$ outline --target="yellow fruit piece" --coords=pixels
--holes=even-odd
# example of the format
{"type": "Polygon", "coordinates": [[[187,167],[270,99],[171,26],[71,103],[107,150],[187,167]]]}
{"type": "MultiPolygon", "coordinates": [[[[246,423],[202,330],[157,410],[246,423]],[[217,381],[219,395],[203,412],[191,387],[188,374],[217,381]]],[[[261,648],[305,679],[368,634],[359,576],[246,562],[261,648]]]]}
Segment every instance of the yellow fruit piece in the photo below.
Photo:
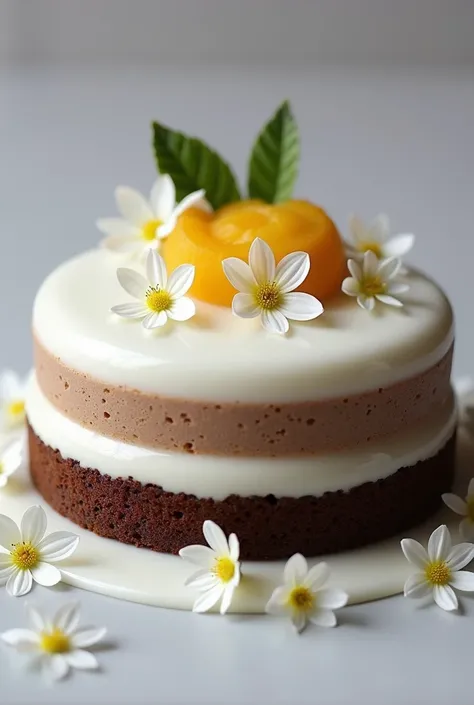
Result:
{"type": "Polygon", "coordinates": [[[182,263],[194,264],[196,268],[195,281],[189,293],[195,298],[218,305],[230,306],[236,292],[223,273],[222,260],[229,257],[237,257],[247,262],[250,245],[256,237],[260,237],[272,248],[277,262],[292,251],[305,251],[310,255],[311,265],[309,274],[299,290],[312,294],[323,301],[338,293],[346,271],[346,260],[342,243],[334,223],[322,209],[306,201],[292,200],[274,206],[254,199],[227,205],[213,213],[207,213],[193,207],[182,214],[174,230],[163,244],[162,253],[170,271],[182,263]]]}

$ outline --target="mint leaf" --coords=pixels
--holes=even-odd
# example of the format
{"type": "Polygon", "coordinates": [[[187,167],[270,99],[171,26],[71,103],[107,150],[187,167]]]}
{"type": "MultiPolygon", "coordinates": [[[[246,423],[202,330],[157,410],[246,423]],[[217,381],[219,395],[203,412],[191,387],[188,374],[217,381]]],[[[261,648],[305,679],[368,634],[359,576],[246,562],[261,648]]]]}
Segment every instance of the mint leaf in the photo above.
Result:
{"type": "Polygon", "coordinates": [[[255,141],[250,158],[248,183],[249,197],[261,199],[269,203],[277,203],[291,198],[298,172],[300,153],[300,143],[298,129],[288,101],[284,101],[269,122],[265,125],[255,141]]]}
{"type": "Polygon", "coordinates": [[[229,166],[218,154],[197,138],[191,138],[181,133],[164,126],[157,122],[153,122],[153,145],[158,171],[170,175],[175,185],[177,200],[182,200],[186,195],[199,189],[205,189],[206,197],[214,209],[218,208],[228,203],[240,200],[240,195],[235,178],[229,166]]]}

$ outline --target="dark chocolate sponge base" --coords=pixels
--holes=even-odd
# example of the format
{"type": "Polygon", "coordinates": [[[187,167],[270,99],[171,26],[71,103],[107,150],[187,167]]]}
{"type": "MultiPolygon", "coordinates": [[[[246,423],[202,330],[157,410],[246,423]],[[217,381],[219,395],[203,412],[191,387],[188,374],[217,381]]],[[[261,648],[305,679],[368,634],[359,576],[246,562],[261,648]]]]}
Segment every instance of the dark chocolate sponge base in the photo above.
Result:
{"type": "Polygon", "coordinates": [[[360,485],[347,492],[329,492],[320,497],[285,498],[229,496],[225,500],[199,499],[192,495],[170,493],[153,484],[143,485],[132,479],[114,479],[93,469],[81,467],[77,461],[63,458],[60,453],[42,442],[30,427],[29,432],[30,464],[31,477],[38,491],[55,510],[80,526],[104,537],[166,553],[178,553],[179,549],[189,544],[204,543],[202,528],[204,520],[211,519],[221,526],[226,533],[235,532],[240,540],[242,558],[252,560],[273,560],[287,558],[296,552],[311,556],[348,550],[387,538],[420,523],[434,513],[441,506],[441,495],[452,487],[455,462],[455,434],[436,455],[411,467],[401,469],[385,479],[360,485]]]}

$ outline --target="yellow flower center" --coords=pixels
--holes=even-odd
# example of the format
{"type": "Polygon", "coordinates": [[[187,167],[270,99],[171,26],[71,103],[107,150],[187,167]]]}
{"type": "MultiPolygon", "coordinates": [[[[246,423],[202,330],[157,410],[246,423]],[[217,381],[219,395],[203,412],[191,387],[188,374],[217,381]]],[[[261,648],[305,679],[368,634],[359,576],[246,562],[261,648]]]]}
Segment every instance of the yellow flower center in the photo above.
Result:
{"type": "Polygon", "coordinates": [[[13,564],[20,570],[29,570],[36,567],[40,559],[39,551],[29,542],[23,542],[15,545],[11,553],[11,559],[13,564]]]}
{"type": "Polygon", "coordinates": [[[150,287],[146,294],[146,304],[151,311],[158,313],[169,310],[172,304],[172,297],[168,292],[157,287],[150,287]]]}
{"type": "Polygon", "coordinates": [[[381,259],[383,254],[382,249],[379,243],[367,241],[368,242],[363,242],[359,243],[357,247],[359,251],[364,252],[370,251],[374,253],[378,259],[381,259]]]}
{"type": "Polygon", "coordinates": [[[428,564],[425,570],[426,580],[433,585],[445,586],[450,582],[452,574],[450,569],[445,561],[435,561],[428,564]]]}
{"type": "Polygon", "coordinates": [[[259,308],[270,311],[274,310],[279,308],[282,302],[282,294],[277,284],[273,281],[269,281],[256,287],[254,291],[254,299],[259,308]]]}
{"type": "Polygon", "coordinates": [[[315,601],[315,596],[309,588],[300,585],[294,587],[289,594],[287,602],[290,607],[297,611],[311,612],[314,607],[315,601]]]}
{"type": "Polygon", "coordinates": [[[370,296],[374,296],[386,293],[386,284],[377,276],[372,277],[366,277],[362,280],[361,285],[361,290],[365,295],[370,296]]]}
{"type": "Polygon", "coordinates": [[[60,629],[55,628],[51,633],[41,633],[40,644],[41,648],[46,652],[52,654],[64,653],[70,651],[70,640],[68,636],[63,633],[60,629]]]}
{"type": "Polygon", "coordinates": [[[19,421],[23,419],[25,412],[25,404],[24,400],[17,399],[11,401],[7,406],[7,413],[12,421],[19,421]]]}
{"type": "Polygon", "coordinates": [[[216,559],[215,565],[213,570],[218,579],[222,582],[226,583],[232,580],[235,574],[235,565],[231,558],[225,556],[220,558],[216,559]]]}
{"type": "Polygon", "coordinates": [[[471,522],[474,522],[474,496],[468,496],[466,502],[467,500],[467,515],[471,522]]]}
{"type": "Polygon", "coordinates": [[[143,239],[148,242],[153,241],[156,237],[156,231],[159,226],[164,222],[160,220],[151,220],[145,223],[142,228],[142,232],[141,234],[143,239]]]}

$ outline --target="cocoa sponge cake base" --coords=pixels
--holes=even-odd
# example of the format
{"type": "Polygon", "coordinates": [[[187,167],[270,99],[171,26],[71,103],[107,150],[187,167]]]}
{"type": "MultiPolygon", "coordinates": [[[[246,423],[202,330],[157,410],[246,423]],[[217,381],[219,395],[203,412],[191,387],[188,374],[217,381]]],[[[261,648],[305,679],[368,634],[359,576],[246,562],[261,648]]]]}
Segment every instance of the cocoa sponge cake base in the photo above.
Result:
{"type": "Polygon", "coordinates": [[[221,501],[197,498],[193,495],[168,493],[154,484],[143,485],[132,479],[114,479],[93,469],[81,467],[77,461],[63,458],[58,451],[44,444],[30,427],[29,436],[31,478],[40,494],[58,512],[82,527],[104,537],[166,553],[176,553],[185,545],[203,543],[202,526],[204,520],[211,519],[220,525],[226,533],[236,532],[240,540],[242,558],[251,560],[284,559],[296,552],[309,556],[347,550],[387,538],[422,522],[440,507],[442,493],[450,489],[454,477],[455,434],[436,455],[413,466],[401,469],[384,479],[360,485],[347,492],[329,492],[320,497],[277,498],[270,494],[265,497],[243,497],[232,495],[221,501]]]}

